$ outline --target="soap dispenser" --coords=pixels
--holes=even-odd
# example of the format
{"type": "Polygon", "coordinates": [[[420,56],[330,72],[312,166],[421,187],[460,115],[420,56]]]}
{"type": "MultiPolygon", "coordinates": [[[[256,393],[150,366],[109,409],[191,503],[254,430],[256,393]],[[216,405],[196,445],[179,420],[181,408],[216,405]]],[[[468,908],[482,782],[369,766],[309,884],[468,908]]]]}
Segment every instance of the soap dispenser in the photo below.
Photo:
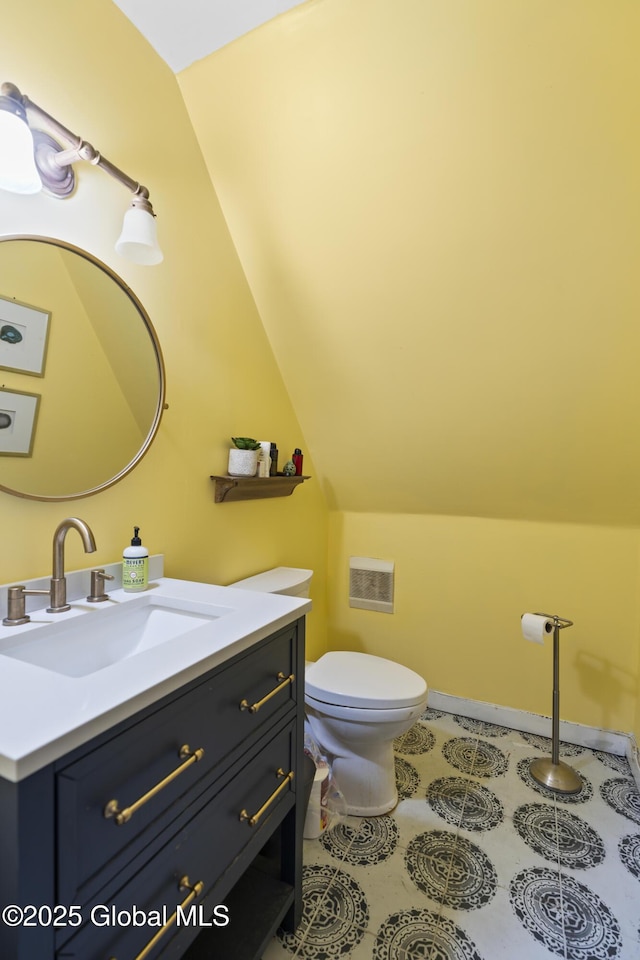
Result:
{"type": "Polygon", "coordinates": [[[142,544],[139,534],[139,527],[134,527],[134,535],[131,541],[131,545],[125,548],[123,552],[122,586],[125,591],[130,592],[144,591],[148,585],[148,551],[142,544]]]}

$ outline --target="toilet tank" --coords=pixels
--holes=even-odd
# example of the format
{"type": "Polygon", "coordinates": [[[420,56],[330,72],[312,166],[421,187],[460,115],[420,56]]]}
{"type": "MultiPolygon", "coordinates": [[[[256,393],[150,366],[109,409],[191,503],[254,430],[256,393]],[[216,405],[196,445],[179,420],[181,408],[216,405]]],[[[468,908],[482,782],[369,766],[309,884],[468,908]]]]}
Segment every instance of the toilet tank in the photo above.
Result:
{"type": "Polygon", "coordinates": [[[311,579],[314,571],[308,569],[280,566],[230,584],[230,587],[300,597],[309,597],[311,579]]]}

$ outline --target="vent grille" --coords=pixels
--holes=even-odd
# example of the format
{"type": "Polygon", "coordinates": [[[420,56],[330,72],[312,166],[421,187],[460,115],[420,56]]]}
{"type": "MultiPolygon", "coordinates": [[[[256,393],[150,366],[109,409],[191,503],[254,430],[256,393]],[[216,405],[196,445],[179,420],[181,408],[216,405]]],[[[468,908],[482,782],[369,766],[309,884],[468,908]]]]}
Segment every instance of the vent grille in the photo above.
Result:
{"type": "Polygon", "coordinates": [[[349,604],[352,607],[388,613],[394,613],[394,563],[373,558],[351,557],[350,564],[349,604]]]}

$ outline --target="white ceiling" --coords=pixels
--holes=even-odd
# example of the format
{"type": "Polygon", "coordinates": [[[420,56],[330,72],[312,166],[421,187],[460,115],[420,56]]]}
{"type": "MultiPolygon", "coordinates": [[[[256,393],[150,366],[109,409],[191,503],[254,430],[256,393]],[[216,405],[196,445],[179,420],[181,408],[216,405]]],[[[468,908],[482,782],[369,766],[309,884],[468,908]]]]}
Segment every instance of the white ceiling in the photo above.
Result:
{"type": "Polygon", "coordinates": [[[112,0],[145,37],[175,73],[255,28],[306,0],[182,0],[178,3],[174,0],[112,0]]]}

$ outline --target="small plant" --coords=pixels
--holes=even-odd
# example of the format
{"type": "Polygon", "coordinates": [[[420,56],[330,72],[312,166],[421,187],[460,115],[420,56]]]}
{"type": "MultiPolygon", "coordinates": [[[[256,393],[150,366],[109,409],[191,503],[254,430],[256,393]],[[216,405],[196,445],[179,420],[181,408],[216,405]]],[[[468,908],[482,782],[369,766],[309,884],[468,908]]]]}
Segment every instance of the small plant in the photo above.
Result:
{"type": "Polygon", "coordinates": [[[260,449],[260,443],[251,438],[241,437],[231,437],[232,440],[236,448],[243,450],[256,450],[260,449]]]}

